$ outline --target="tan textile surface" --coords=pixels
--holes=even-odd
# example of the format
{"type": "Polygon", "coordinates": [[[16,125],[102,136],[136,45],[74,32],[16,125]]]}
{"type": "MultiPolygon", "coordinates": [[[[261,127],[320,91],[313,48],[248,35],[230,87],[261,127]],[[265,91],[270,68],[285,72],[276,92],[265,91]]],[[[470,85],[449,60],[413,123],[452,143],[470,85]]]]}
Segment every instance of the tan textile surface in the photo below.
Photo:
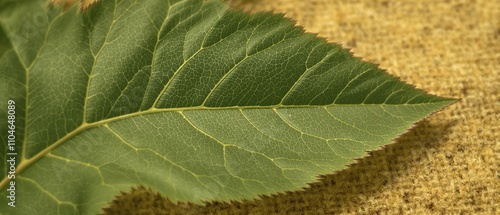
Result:
{"type": "Polygon", "coordinates": [[[233,4],[251,11],[270,11],[281,12],[295,20],[309,32],[317,33],[331,42],[341,43],[366,60],[379,64],[390,73],[430,93],[442,96],[460,98],[459,102],[423,121],[412,131],[404,135],[395,143],[372,153],[347,169],[324,177],[306,190],[273,196],[241,203],[212,203],[206,206],[186,204],[175,205],[143,189],[124,195],[117,199],[109,214],[160,214],[335,214],[339,213],[356,214],[500,214],[500,0],[413,0],[409,1],[369,0],[234,0],[233,4]]]}

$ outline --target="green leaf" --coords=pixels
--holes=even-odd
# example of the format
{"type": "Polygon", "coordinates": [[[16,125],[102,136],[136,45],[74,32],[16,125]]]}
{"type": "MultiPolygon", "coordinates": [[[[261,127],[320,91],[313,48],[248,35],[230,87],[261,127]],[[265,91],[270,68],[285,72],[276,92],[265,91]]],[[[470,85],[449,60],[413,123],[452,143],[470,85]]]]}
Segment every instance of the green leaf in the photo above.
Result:
{"type": "Polygon", "coordinates": [[[11,1],[2,0],[0,6],[0,134],[3,144],[8,140],[8,99],[15,101],[16,150],[1,147],[0,158],[5,161],[12,157],[6,154],[16,151],[15,208],[8,206],[10,163],[1,161],[1,184],[0,212],[7,214],[96,214],[116,195],[138,184],[150,187],[175,201],[203,202],[249,199],[280,192],[298,190],[317,180],[317,176],[343,169],[357,159],[391,141],[418,121],[454,101],[425,94],[389,75],[375,65],[361,61],[346,50],[304,32],[282,16],[265,13],[251,15],[229,9],[226,4],[216,0],[101,1],[80,15],[75,6],[64,14],[58,7],[47,7],[48,2],[39,0],[11,1]]]}

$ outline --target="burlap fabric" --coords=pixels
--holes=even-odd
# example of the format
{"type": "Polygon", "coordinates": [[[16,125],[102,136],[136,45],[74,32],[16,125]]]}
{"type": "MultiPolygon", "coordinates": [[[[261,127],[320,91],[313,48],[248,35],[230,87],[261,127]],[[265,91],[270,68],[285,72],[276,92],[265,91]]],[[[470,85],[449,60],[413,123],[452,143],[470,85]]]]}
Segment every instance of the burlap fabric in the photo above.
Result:
{"type": "Polygon", "coordinates": [[[229,203],[211,203],[205,206],[186,204],[176,205],[147,190],[139,189],[117,198],[108,214],[335,214],[339,213],[352,214],[500,214],[500,0],[413,0],[409,1],[369,0],[256,0],[250,1],[234,0],[232,4],[250,11],[272,11],[284,13],[309,31],[352,49],[355,55],[378,64],[390,73],[432,94],[462,99],[458,102],[418,124],[416,128],[398,139],[396,143],[374,152],[349,168],[323,177],[306,190],[266,197],[259,200],[229,203]]]}

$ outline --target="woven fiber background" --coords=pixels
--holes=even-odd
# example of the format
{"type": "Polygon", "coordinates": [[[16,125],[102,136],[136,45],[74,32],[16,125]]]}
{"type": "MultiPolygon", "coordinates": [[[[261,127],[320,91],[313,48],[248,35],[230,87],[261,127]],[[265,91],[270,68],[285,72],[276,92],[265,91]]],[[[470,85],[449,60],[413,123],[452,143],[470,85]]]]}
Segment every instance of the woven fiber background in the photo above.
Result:
{"type": "Polygon", "coordinates": [[[378,64],[390,73],[432,94],[449,97],[462,98],[459,102],[423,121],[413,130],[403,135],[396,143],[374,152],[349,168],[323,177],[308,189],[240,203],[211,203],[205,206],[182,204],[176,205],[145,189],[138,189],[117,198],[109,210],[109,214],[333,214],[341,213],[358,214],[500,214],[500,0],[410,0],[406,1],[372,0],[233,0],[232,4],[249,11],[272,11],[284,13],[309,31],[352,49],[355,55],[378,64]]]}

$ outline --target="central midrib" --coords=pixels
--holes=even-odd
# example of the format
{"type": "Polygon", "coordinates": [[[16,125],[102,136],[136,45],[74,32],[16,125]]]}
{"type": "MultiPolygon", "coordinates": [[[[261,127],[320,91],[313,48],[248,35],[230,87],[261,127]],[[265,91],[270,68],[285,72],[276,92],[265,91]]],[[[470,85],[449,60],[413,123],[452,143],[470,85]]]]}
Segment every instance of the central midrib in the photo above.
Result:
{"type": "MultiPolygon", "coordinates": [[[[169,108],[153,108],[143,111],[123,115],[90,123],[84,122],[77,128],[52,144],[29,159],[22,159],[17,168],[16,175],[18,175],[38,160],[40,159],[63,143],[77,135],[89,129],[103,125],[109,124],[109,123],[142,115],[148,114],[170,112],[178,112],[200,110],[231,110],[254,109],[270,109],[293,108],[322,108],[334,106],[341,106],[345,107],[352,106],[417,106],[431,103],[422,103],[420,104],[337,104],[315,105],[285,105],[281,104],[264,106],[241,106],[219,107],[211,107],[199,106],[191,107],[169,108]]],[[[6,176],[0,183],[0,188],[2,188],[8,184],[10,180],[6,176]]]]}

